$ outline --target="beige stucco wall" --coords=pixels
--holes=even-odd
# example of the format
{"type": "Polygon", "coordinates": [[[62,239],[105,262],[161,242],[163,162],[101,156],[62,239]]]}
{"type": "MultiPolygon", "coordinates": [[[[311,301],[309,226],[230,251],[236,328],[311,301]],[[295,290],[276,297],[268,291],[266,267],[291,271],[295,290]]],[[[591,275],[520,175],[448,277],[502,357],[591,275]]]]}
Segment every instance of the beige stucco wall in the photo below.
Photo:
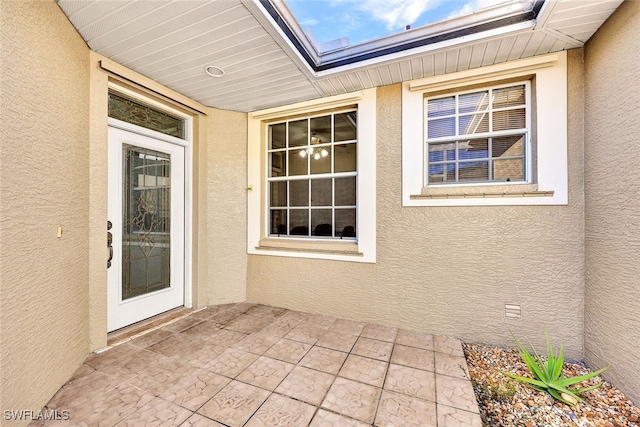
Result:
{"type": "Polygon", "coordinates": [[[586,242],[586,281],[585,340],[586,360],[595,367],[611,365],[605,376],[623,390],[636,404],[640,404],[640,363],[638,357],[640,342],[640,225],[639,217],[640,207],[640,169],[637,164],[640,157],[640,74],[637,69],[640,55],[640,1],[626,1],[585,46],[586,89],[585,138],[586,242]]]}
{"type": "Polygon", "coordinates": [[[2,121],[0,127],[0,319],[1,353],[0,410],[39,410],[69,377],[89,352],[88,248],[89,186],[89,50],[54,1],[1,1],[0,6],[0,116],[2,121]],[[63,231],[62,238],[56,238],[59,225],[63,231]]]}
{"type": "Polygon", "coordinates": [[[247,257],[246,253],[247,183],[246,161],[247,157],[247,114],[211,109],[208,115],[207,184],[207,206],[208,265],[208,305],[246,301],[247,257]]]}
{"type": "Polygon", "coordinates": [[[107,200],[108,165],[107,161],[108,131],[107,125],[108,105],[108,76],[99,67],[100,56],[90,51],[90,93],[89,116],[90,141],[89,148],[90,174],[89,181],[90,195],[89,218],[89,308],[90,312],[89,325],[90,350],[100,349],[107,345],[107,270],[105,266],[108,254],[106,246],[107,200]]]}
{"type": "Polygon", "coordinates": [[[582,326],[584,295],[583,289],[584,277],[582,149],[582,50],[569,52],[569,206],[467,207],[401,207],[401,85],[378,88],[377,102],[377,264],[369,264],[253,255],[249,256],[247,294],[250,301],[369,321],[416,330],[456,336],[469,341],[514,346],[510,331],[519,336],[529,337],[534,343],[542,344],[546,327],[556,342],[563,342],[570,358],[580,358],[583,354],[582,326]],[[521,304],[523,318],[509,321],[504,314],[504,304],[521,304]]]}

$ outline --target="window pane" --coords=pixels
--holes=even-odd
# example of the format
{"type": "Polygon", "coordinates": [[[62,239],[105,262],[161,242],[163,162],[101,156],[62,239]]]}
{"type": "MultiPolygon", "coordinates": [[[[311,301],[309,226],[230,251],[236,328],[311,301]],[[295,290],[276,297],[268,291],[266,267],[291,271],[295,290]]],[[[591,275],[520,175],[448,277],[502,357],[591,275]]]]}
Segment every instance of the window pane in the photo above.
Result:
{"type": "Polygon", "coordinates": [[[321,117],[310,118],[311,136],[311,145],[326,143],[331,143],[331,116],[323,116],[321,117]]]}
{"type": "Polygon", "coordinates": [[[511,136],[496,138],[492,138],[492,157],[515,156],[523,156],[524,146],[523,148],[524,135],[515,135],[511,136]]]}
{"type": "Polygon", "coordinates": [[[459,182],[472,181],[488,181],[488,161],[483,161],[479,162],[463,162],[459,163],[458,178],[459,182]]]}
{"type": "Polygon", "coordinates": [[[458,160],[487,159],[489,154],[488,147],[488,139],[475,139],[473,140],[463,141],[459,141],[458,146],[458,160]]]}
{"type": "Polygon", "coordinates": [[[280,123],[282,124],[269,125],[269,149],[273,149],[284,148],[286,147],[286,123],[280,123]]]}
{"type": "Polygon", "coordinates": [[[438,183],[444,183],[448,182],[455,183],[455,163],[447,163],[443,164],[429,165],[429,171],[428,182],[429,184],[438,183]]]}
{"type": "Polygon", "coordinates": [[[311,170],[311,174],[331,173],[331,164],[332,160],[331,151],[331,147],[329,144],[328,146],[312,147],[313,151],[310,158],[311,170]]]}
{"type": "Polygon", "coordinates": [[[285,176],[286,172],[286,151],[282,151],[278,152],[270,153],[270,176],[272,177],[285,176]]]}
{"type": "Polygon", "coordinates": [[[434,99],[428,101],[428,110],[427,115],[429,118],[455,114],[455,96],[447,97],[446,98],[434,99]]]}
{"type": "Polygon", "coordinates": [[[489,95],[488,91],[481,91],[483,92],[478,92],[461,95],[459,97],[459,113],[464,113],[484,111],[488,110],[489,104],[489,95]]]}
{"type": "Polygon", "coordinates": [[[356,143],[350,143],[348,144],[336,144],[334,147],[334,154],[335,158],[334,163],[334,172],[349,172],[357,170],[357,147],[356,143]]]}
{"type": "Polygon", "coordinates": [[[316,179],[311,181],[311,206],[332,206],[332,179],[316,179]]]}
{"type": "Polygon", "coordinates": [[[309,209],[290,209],[290,235],[303,236],[309,236],[309,209]]]}
{"type": "Polygon", "coordinates": [[[356,140],[357,138],[357,114],[356,110],[351,112],[336,114],[334,117],[334,142],[356,140]]]}
{"type": "Polygon", "coordinates": [[[526,113],[524,108],[522,109],[518,109],[502,111],[497,111],[493,113],[493,131],[507,130],[514,129],[522,129],[526,127],[526,113]]]}
{"type": "Polygon", "coordinates": [[[293,180],[289,182],[289,191],[290,189],[289,200],[290,206],[309,206],[309,180],[293,180]]]}
{"type": "Polygon", "coordinates": [[[467,115],[459,117],[459,135],[463,135],[479,133],[488,132],[489,130],[489,117],[488,113],[483,113],[479,114],[467,115]]]}
{"type": "Polygon", "coordinates": [[[434,119],[428,121],[428,138],[431,139],[449,136],[455,136],[455,117],[448,117],[450,118],[434,119]]]}
{"type": "Polygon", "coordinates": [[[289,176],[300,175],[308,175],[308,148],[301,148],[288,151],[289,155],[289,176]]]}
{"type": "Polygon", "coordinates": [[[312,235],[317,236],[332,236],[332,209],[313,209],[311,212],[312,232],[312,235]]]}
{"type": "Polygon", "coordinates": [[[524,180],[524,158],[495,160],[493,160],[493,179],[500,181],[519,181],[524,180]]]}
{"type": "Polygon", "coordinates": [[[342,238],[352,237],[356,237],[356,209],[335,209],[335,235],[336,237],[340,236],[342,238]]]}
{"type": "Polygon", "coordinates": [[[335,206],[356,206],[356,177],[348,177],[346,178],[335,178],[335,206]]]}
{"type": "Polygon", "coordinates": [[[308,119],[289,122],[289,147],[299,146],[308,144],[308,119]]]}
{"type": "Polygon", "coordinates": [[[493,92],[493,108],[500,108],[512,106],[526,105],[526,94],[525,85],[520,85],[506,88],[496,89],[493,92]]]}
{"type": "Polygon", "coordinates": [[[449,160],[450,161],[455,160],[455,143],[429,143],[428,146],[428,150],[429,162],[440,162],[449,160]]]}
{"type": "Polygon", "coordinates": [[[287,207],[287,181],[280,181],[278,182],[270,182],[270,207],[287,207]]]}
{"type": "Polygon", "coordinates": [[[271,222],[270,233],[272,234],[283,235],[287,235],[287,211],[284,209],[276,209],[271,211],[271,219],[270,224],[271,222]]]}

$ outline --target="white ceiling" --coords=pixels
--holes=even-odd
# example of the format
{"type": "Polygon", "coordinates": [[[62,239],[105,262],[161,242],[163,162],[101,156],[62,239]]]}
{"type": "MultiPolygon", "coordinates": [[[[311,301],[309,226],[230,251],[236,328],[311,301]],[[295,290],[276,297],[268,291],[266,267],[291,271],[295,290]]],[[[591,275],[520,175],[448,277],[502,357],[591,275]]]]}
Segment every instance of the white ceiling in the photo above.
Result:
{"type": "Polygon", "coordinates": [[[57,0],[61,8],[92,50],[205,105],[222,109],[247,112],[414,79],[469,69],[582,46],[623,1],[621,0],[546,0],[536,20],[522,22],[394,53],[322,71],[314,71],[257,0],[57,0]],[[222,78],[212,78],[203,71],[208,64],[222,67],[226,73],[222,78]]]}

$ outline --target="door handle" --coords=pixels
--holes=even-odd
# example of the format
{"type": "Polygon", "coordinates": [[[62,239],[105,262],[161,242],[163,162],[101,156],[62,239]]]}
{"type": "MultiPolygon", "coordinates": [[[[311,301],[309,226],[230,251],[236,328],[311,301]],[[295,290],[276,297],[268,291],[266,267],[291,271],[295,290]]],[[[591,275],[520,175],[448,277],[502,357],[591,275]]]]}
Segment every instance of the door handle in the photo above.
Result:
{"type": "MultiPolygon", "coordinates": [[[[107,262],[107,268],[111,267],[111,262],[113,258],[113,245],[112,247],[113,238],[112,233],[109,231],[107,233],[107,246],[109,249],[109,256],[107,262]]],[[[112,227],[112,225],[111,221],[107,221],[107,230],[110,230],[112,227]]]]}

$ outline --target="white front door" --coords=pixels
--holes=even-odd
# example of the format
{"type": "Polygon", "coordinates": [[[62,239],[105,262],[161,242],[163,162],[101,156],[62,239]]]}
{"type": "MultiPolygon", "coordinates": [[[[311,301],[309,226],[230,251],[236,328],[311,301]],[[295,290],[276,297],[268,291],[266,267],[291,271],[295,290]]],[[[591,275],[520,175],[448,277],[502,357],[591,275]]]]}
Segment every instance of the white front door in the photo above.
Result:
{"type": "Polygon", "coordinates": [[[111,265],[108,269],[108,331],[112,331],[183,305],[185,300],[185,148],[167,141],[110,126],[108,138],[108,219],[111,223],[112,251],[111,265]]]}

